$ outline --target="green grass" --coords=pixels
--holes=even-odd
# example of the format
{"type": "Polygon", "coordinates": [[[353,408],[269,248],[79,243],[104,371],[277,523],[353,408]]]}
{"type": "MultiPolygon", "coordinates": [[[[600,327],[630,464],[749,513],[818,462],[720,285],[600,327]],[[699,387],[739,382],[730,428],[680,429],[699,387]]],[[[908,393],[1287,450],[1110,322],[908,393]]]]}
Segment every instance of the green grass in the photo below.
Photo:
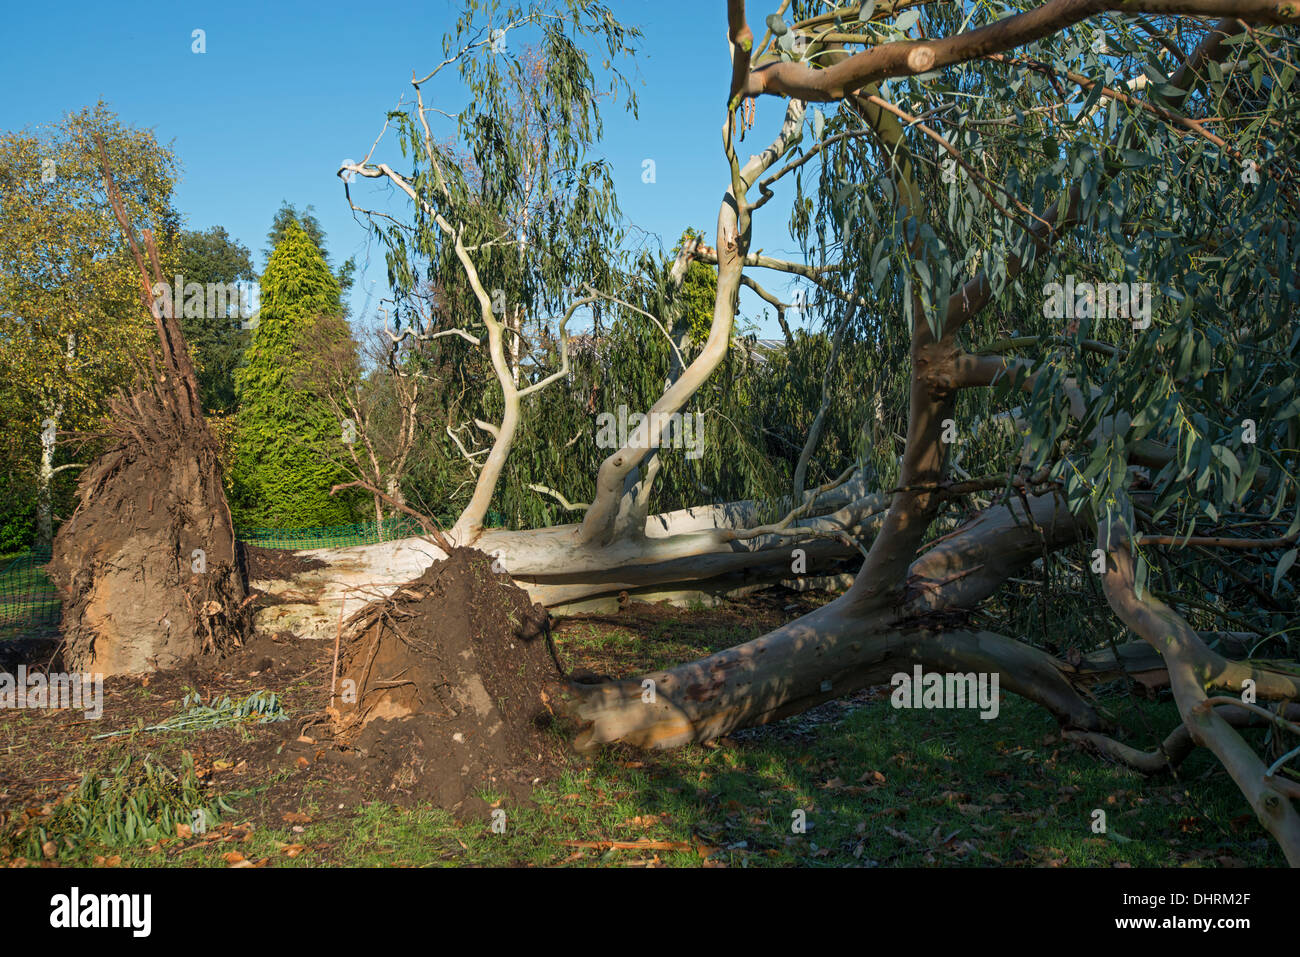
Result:
{"type": "MultiPolygon", "coordinates": [[[[303,795],[302,810],[320,821],[237,834],[244,839],[192,847],[197,841],[176,841],[164,847],[119,849],[123,866],[225,866],[229,852],[272,865],[443,866],[634,865],[658,860],[673,867],[723,863],[732,866],[971,866],[1026,865],[1167,867],[1241,862],[1279,867],[1283,862],[1228,778],[1201,753],[1188,761],[1177,780],[1142,778],[1061,743],[1049,716],[1016,698],[1005,698],[999,719],[983,721],[973,712],[896,711],[882,697],[853,710],[835,708],[713,747],[690,747],[660,755],[612,749],[535,794],[536,807],[504,807],[506,832],[494,834],[489,817],[456,824],[445,811],[370,803],[354,809],[323,809],[310,787],[303,795]],[[565,841],[655,840],[691,845],[691,850],[581,848],[565,841]],[[1107,812],[1108,835],[1092,833],[1093,810],[1107,812]],[[806,814],[807,833],[791,831],[796,808],[806,814]]],[[[1170,709],[1143,701],[1129,718],[1163,727],[1170,709]]],[[[64,863],[87,863],[105,850],[88,845],[60,855],[64,863]]],[[[227,821],[240,822],[250,806],[239,801],[227,821]]]]}
{"type": "MultiPolygon", "coordinates": [[[[242,796],[226,795],[234,808],[210,834],[110,849],[88,841],[58,850],[60,864],[90,864],[117,854],[123,866],[225,866],[250,862],[270,866],[638,866],[657,861],[670,866],[1110,866],[1157,867],[1285,864],[1224,770],[1204,751],[1193,753],[1175,777],[1145,778],[1061,741],[1054,719],[1039,707],[1005,694],[997,718],[983,721],[976,711],[895,710],[886,693],[828,705],[716,744],[659,753],[607,748],[534,793],[532,806],[499,805],[506,813],[505,833],[494,833],[488,815],[460,822],[434,807],[398,808],[376,801],[340,808],[320,781],[306,781],[298,797],[299,829],[267,811],[267,792],[285,770],[242,782],[242,796]],[[570,842],[652,841],[685,846],[681,849],[582,847],[570,842]],[[1094,811],[1106,811],[1107,834],[1093,833],[1094,811]],[[791,830],[795,810],[806,815],[806,833],[791,830]],[[275,822],[274,826],[242,827],[249,819],[275,822]]],[[[767,625],[701,615],[629,626],[571,619],[556,632],[562,656],[597,667],[632,674],[692,658],[763,633],[767,625]]],[[[1104,692],[1098,704],[1131,744],[1149,749],[1178,722],[1172,703],[1104,692]]],[[[204,749],[210,761],[221,755],[201,733],[185,732],[181,747],[204,749]]]]}

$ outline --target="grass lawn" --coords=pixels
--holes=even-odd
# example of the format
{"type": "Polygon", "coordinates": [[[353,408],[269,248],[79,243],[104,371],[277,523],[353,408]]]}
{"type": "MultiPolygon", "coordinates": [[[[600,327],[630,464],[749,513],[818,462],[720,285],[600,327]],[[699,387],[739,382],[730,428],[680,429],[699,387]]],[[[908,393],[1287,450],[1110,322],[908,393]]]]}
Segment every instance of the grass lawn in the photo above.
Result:
{"type": "MultiPolygon", "coordinates": [[[[494,833],[489,820],[457,824],[445,812],[368,803],[350,815],[277,828],[244,828],[227,823],[197,844],[94,852],[98,857],[117,852],[123,865],[222,865],[244,861],[284,866],[339,864],[363,866],[492,865],[849,866],[1082,866],[1283,865],[1229,780],[1204,760],[1191,759],[1180,782],[1151,783],[1058,743],[1050,719],[1015,699],[1004,705],[1005,722],[982,722],[972,714],[894,711],[880,698],[781,725],[767,733],[708,747],[690,747],[664,756],[612,751],[536,794],[536,808],[506,808],[504,833],[494,833]],[[1107,835],[1092,833],[1093,809],[1107,811],[1107,835]],[[807,832],[792,834],[793,811],[806,812],[807,832]],[[1014,723],[1026,742],[1004,740],[1014,723]]],[[[313,819],[324,810],[305,792],[302,817],[313,819]]]]}

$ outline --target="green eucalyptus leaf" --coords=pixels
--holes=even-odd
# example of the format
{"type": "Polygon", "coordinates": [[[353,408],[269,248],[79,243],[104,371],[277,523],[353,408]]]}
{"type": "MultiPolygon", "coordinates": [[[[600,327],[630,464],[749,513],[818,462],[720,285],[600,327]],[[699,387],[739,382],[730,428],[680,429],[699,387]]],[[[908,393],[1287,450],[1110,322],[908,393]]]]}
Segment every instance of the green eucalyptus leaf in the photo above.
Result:
{"type": "Polygon", "coordinates": [[[895,19],[893,24],[896,29],[902,32],[906,32],[912,28],[919,20],[920,14],[919,10],[913,8],[905,10],[895,19]]]}

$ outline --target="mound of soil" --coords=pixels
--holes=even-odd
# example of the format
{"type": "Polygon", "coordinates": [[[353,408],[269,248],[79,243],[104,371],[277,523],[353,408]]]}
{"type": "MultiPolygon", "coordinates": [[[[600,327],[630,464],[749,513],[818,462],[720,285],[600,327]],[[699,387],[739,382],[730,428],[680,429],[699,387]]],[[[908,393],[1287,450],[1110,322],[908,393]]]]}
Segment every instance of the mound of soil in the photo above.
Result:
{"type": "Polygon", "coordinates": [[[526,801],[533,784],[548,775],[563,747],[547,730],[552,720],[551,707],[563,678],[549,640],[549,616],[504,574],[492,572],[492,558],[475,549],[459,548],[384,601],[372,603],[350,618],[341,646],[336,696],[329,710],[337,743],[356,753],[363,778],[387,800],[397,803],[431,802],[464,818],[488,813],[480,789],[514,801],[526,801]]]}

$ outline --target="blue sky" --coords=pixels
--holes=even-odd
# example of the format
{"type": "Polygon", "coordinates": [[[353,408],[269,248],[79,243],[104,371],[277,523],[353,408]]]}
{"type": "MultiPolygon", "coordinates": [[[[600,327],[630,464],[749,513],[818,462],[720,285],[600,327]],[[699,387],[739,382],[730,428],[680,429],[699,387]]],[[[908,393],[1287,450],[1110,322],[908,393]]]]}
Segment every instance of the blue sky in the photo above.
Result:
{"type": "MultiPolygon", "coordinates": [[[[270,219],[282,200],[316,209],[335,264],[354,254],[359,265],[352,315],[362,318],[368,288],[377,300],[387,291],[382,249],[352,217],[335,172],[343,159],[362,159],[379,132],[385,113],[409,93],[412,70],[429,73],[441,58],[441,39],[460,12],[460,3],[444,0],[376,5],[312,2],[93,3],[76,0],[11,5],[0,41],[0,128],[9,129],[57,121],[65,112],[104,100],[126,123],[154,129],[161,142],[173,144],[183,169],[175,201],[189,229],[221,225],[253,252],[259,269],[270,219]],[[206,31],[206,54],[191,52],[194,29],[206,31]]],[[[702,229],[710,245],[727,170],[719,137],[729,73],[723,0],[610,0],[623,23],[641,26],[645,35],[632,73],[640,101],[640,119],[634,121],[620,106],[605,109],[606,133],[602,151],[613,167],[620,201],[628,222],[659,236],[668,248],[687,225],[702,229]],[[655,160],[656,183],[642,182],[643,160],[655,160]]],[[[775,255],[795,252],[785,226],[789,207],[775,200],[756,216],[754,247],[775,255]]],[[[769,141],[779,128],[784,102],[769,97],[759,104],[758,125],[741,148],[744,155],[769,141]]],[[[763,304],[745,290],[741,315],[758,321],[763,304]]],[[[757,278],[778,295],[786,288],[776,274],[757,278]]],[[[750,19],[759,23],[767,10],[751,3],[750,19]]],[[[779,335],[774,318],[769,317],[760,334],[779,335]]]]}

